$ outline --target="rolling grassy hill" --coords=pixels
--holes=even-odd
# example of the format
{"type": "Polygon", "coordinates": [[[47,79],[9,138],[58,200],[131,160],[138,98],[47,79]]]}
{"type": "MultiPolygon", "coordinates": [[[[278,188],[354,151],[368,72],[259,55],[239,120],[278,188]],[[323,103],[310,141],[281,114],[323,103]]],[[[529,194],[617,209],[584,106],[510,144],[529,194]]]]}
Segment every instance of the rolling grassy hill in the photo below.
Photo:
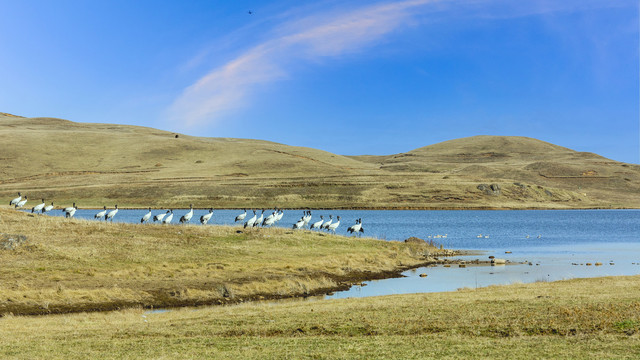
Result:
{"type": "Polygon", "coordinates": [[[534,139],[521,137],[479,136],[448,141],[404,153],[385,156],[342,156],[315,149],[291,146],[258,140],[195,137],[137,126],[79,123],[53,118],[26,118],[0,112],[0,198],[11,199],[19,191],[29,196],[31,207],[42,198],[61,206],[77,202],[80,207],[100,207],[117,203],[122,207],[185,207],[192,202],[196,207],[237,208],[249,207],[320,208],[514,208],[640,208],[640,166],[613,161],[594,154],[578,152],[534,139]]]}

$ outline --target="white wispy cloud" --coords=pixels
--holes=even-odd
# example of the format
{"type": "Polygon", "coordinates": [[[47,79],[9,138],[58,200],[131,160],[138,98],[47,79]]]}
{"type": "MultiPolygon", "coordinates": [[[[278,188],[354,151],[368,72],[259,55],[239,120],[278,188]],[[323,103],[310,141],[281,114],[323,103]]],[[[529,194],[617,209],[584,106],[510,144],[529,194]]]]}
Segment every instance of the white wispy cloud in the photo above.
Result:
{"type": "MultiPolygon", "coordinates": [[[[548,0],[523,1],[509,0],[406,0],[381,2],[347,9],[343,7],[330,9],[307,16],[282,16],[283,20],[270,31],[271,36],[260,43],[247,49],[224,64],[213,69],[182,91],[168,109],[169,117],[188,127],[205,124],[217,124],[226,112],[250,105],[252,92],[257,88],[290,77],[298,63],[313,63],[326,59],[336,58],[361,52],[386,40],[390,35],[424,19],[423,14],[439,13],[433,17],[442,22],[451,17],[462,18],[501,19],[612,7],[630,7],[637,0],[620,0],[616,2],[605,0],[568,0],[564,1],[548,0]]],[[[199,63],[205,58],[200,53],[193,61],[199,63]]]]}
{"type": "Polygon", "coordinates": [[[273,37],[251,48],[222,66],[214,68],[207,74],[185,89],[169,108],[170,117],[189,127],[207,123],[215,123],[226,112],[247,105],[253,88],[289,77],[288,64],[304,61],[313,61],[319,58],[336,57],[357,52],[382,40],[387,35],[407,24],[418,13],[418,9],[439,0],[411,0],[399,2],[380,3],[339,13],[332,11],[281,24],[273,37]]]}

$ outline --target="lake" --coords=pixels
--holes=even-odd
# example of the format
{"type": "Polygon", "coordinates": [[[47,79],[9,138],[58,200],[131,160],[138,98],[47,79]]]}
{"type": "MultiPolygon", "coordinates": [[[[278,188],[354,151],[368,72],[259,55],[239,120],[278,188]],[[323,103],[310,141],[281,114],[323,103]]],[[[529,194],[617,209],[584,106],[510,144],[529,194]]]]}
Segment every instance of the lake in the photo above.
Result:
{"type": "MultiPolygon", "coordinates": [[[[466,258],[486,260],[489,254],[515,262],[528,262],[524,264],[501,266],[433,267],[414,269],[403,273],[407,277],[365,282],[366,286],[354,286],[350,290],[336,293],[325,298],[337,298],[427,292],[451,291],[465,287],[475,287],[522,282],[549,281],[581,277],[591,277],[640,274],[640,210],[463,210],[430,211],[404,210],[312,210],[312,222],[319,220],[319,216],[340,215],[342,220],[336,234],[347,235],[346,229],[361,217],[366,236],[391,241],[399,241],[414,236],[442,244],[445,248],[480,251],[481,255],[466,258]],[[602,266],[595,266],[595,262],[602,262],[602,266]],[[423,272],[429,276],[420,277],[423,272]]],[[[242,210],[215,210],[209,225],[233,225],[235,217],[242,210]]],[[[139,223],[146,210],[120,210],[115,217],[114,222],[139,223]]],[[[290,228],[302,215],[302,210],[286,210],[282,219],[276,226],[290,228]]],[[[98,210],[80,210],[75,213],[76,218],[92,219],[98,210]]],[[[198,219],[208,210],[195,210],[191,223],[200,226],[198,219]]],[[[173,226],[178,226],[178,220],[188,210],[174,210],[173,226]]],[[[63,216],[62,211],[52,211],[52,216],[63,216]]],[[[153,214],[162,213],[166,210],[154,210],[153,214]]],[[[162,226],[154,223],[141,226],[162,226]]],[[[250,210],[246,217],[254,215],[250,210]]],[[[265,216],[273,211],[267,209],[265,216]]]]}

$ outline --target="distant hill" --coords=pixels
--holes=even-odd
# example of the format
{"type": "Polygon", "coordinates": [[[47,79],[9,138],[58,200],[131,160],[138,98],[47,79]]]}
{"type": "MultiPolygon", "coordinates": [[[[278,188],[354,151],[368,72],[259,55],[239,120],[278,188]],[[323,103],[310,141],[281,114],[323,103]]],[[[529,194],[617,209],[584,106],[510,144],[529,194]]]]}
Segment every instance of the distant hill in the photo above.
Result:
{"type": "Polygon", "coordinates": [[[77,201],[83,207],[100,207],[117,203],[122,207],[185,207],[192,202],[196,207],[241,208],[281,207],[294,208],[457,208],[640,208],[640,166],[613,161],[592,153],[583,153],[534,139],[521,137],[479,136],[448,141],[399,154],[383,156],[342,156],[319,150],[258,140],[195,137],[138,126],[80,123],[54,118],[24,118],[0,112],[0,198],[11,199],[19,190],[29,196],[31,206],[42,198],[63,206],[77,201]]]}

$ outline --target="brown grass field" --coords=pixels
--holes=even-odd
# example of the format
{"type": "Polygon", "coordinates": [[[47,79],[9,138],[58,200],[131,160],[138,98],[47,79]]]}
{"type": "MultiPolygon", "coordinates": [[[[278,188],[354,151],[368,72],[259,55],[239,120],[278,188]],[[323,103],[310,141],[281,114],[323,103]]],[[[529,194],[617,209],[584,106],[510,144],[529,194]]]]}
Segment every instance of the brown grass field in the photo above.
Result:
{"type": "Polygon", "coordinates": [[[252,229],[244,231],[241,227],[221,226],[130,224],[101,222],[36,215],[0,208],[0,233],[26,236],[26,241],[12,250],[0,250],[0,314],[43,314],[116,309],[133,306],[158,307],[233,303],[251,300],[313,295],[348,288],[350,284],[365,280],[399,275],[402,270],[431,262],[433,256],[446,252],[426,243],[420,244],[393,242],[363,238],[350,238],[305,230],[296,231],[279,228],[252,229]]]}
{"type": "Polygon", "coordinates": [[[0,357],[7,359],[83,359],[90,358],[113,359],[212,359],[424,359],[433,358],[456,359],[466,358],[551,359],[636,359],[640,357],[640,276],[600,278],[501,286],[455,292],[391,296],[357,299],[293,302],[276,304],[267,302],[193,309],[185,308],[163,313],[147,313],[142,308],[103,313],[86,313],[32,317],[8,316],[0,319],[0,357]]]}
{"type": "Polygon", "coordinates": [[[519,137],[479,136],[448,141],[400,154],[384,156],[342,156],[315,149],[289,146],[260,140],[194,137],[136,126],[82,123],[50,118],[26,118],[0,113],[0,197],[8,201],[19,191],[31,198],[28,206],[38,203],[42,197],[62,207],[77,201],[80,207],[100,208],[117,202],[121,207],[187,207],[190,202],[201,208],[328,208],[415,209],[636,208],[640,208],[640,166],[616,162],[591,153],[583,153],[529,138],[519,137]]]}
{"type": "Polygon", "coordinates": [[[453,292],[341,300],[273,302],[280,298],[303,297],[333,291],[364,280],[398,275],[401,270],[429,263],[445,252],[432,245],[382,241],[276,228],[244,231],[239,227],[176,225],[163,226],[97,222],[27,214],[6,208],[18,191],[29,196],[28,208],[44,199],[60,208],[75,202],[81,207],[153,207],[250,208],[491,209],[640,208],[640,166],[621,163],[588,153],[581,153],[530,138],[483,136],[452,140],[400,154],[385,156],[341,156],[318,150],[255,140],[194,137],[136,126],[78,123],[53,118],[26,118],[0,113],[0,199],[0,241],[7,235],[26,240],[12,249],[0,248],[0,358],[5,359],[136,359],[140,358],[291,359],[559,358],[573,359],[594,358],[640,359],[640,276],[582,279],[549,283],[519,284],[453,292]],[[169,313],[147,313],[150,308],[169,307],[169,313]]]}
{"type": "Polygon", "coordinates": [[[389,276],[402,269],[426,262],[425,253],[436,254],[439,250],[433,246],[353,238],[281,229],[267,229],[238,233],[239,227],[173,225],[163,226],[97,222],[35,215],[0,208],[0,228],[6,233],[26,235],[26,241],[12,250],[0,249],[0,359],[83,359],[87,358],[126,359],[150,358],[229,359],[390,359],[469,358],[637,359],[640,355],[640,276],[599,278],[467,289],[446,293],[417,294],[341,300],[278,301],[267,299],[315,294],[379,275],[389,276]],[[168,312],[150,314],[147,307],[217,304],[213,307],[175,308],[168,312]],[[26,317],[18,314],[53,314],[26,317]]]}

